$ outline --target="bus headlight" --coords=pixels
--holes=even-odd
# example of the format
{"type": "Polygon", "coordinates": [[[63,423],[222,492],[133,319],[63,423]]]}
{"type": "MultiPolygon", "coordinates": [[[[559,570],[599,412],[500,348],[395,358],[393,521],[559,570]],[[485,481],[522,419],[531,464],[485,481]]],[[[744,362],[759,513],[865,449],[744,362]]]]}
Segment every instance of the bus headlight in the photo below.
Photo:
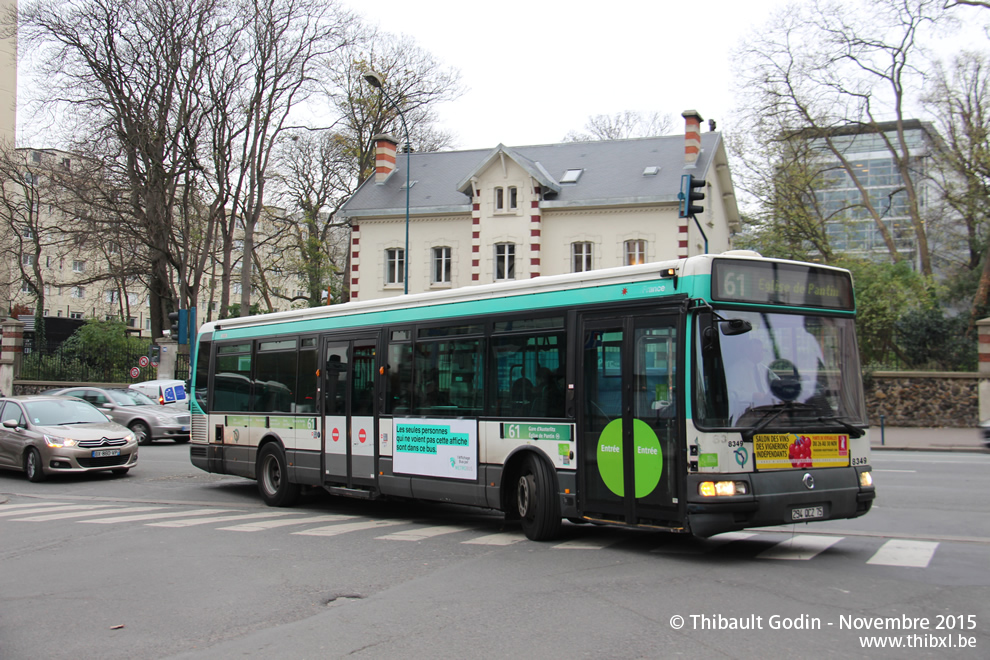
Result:
{"type": "Polygon", "coordinates": [[[859,482],[861,487],[872,487],[873,485],[872,472],[867,470],[868,471],[861,471],[859,474],[859,482]]]}
{"type": "Polygon", "coordinates": [[[744,481],[704,481],[699,484],[699,494],[705,497],[726,496],[743,495],[748,494],[748,483],[744,481]]]}

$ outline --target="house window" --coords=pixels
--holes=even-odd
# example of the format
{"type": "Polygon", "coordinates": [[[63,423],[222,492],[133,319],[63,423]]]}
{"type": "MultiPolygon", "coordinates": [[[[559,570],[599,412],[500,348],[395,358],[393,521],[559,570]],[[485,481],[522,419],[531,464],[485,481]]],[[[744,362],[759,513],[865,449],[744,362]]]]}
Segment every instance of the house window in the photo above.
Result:
{"type": "Polygon", "coordinates": [[[508,205],[510,210],[514,210],[518,208],[518,190],[516,186],[512,186],[508,188],[508,205]]]}
{"type": "Polygon", "coordinates": [[[74,260],[72,268],[73,272],[80,273],[84,272],[85,268],[85,261],[79,260],[74,260]]]}
{"type": "Polygon", "coordinates": [[[646,240],[631,240],[625,242],[625,265],[634,265],[646,263],[646,240]]]}
{"type": "Polygon", "coordinates": [[[33,229],[29,228],[24,230],[23,237],[27,239],[32,239],[34,238],[34,234],[33,229]]]}
{"type": "Polygon", "coordinates": [[[85,294],[85,288],[81,286],[77,286],[72,288],[70,293],[71,297],[76,298],[84,298],[85,294]]]}
{"type": "Polygon", "coordinates": [[[584,272],[592,270],[592,242],[576,242],[572,244],[572,272],[584,272]]]}
{"type": "Polygon", "coordinates": [[[386,249],[386,258],[385,263],[386,267],[385,280],[386,285],[393,285],[404,283],[405,264],[405,253],[404,249],[396,248],[386,249]]]}
{"type": "Polygon", "coordinates": [[[29,284],[27,281],[23,281],[22,284],[21,289],[21,293],[30,293],[31,289],[29,284]]]}
{"type": "Polygon", "coordinates": [[[450,247],[435,247],[433,250],[433,259],[432,282],[435,284],[447,284],[451,283],[451,272],[452,250],[450,247]]]}
{"type": "Polygon", "coordinates": [[[503,211],[505,207],[504,206],[504,188],[500,187],[496,187],[494,190],[495,211],[503,211]]]}
{"type": "Polygon", "coordinates": [[[130,327],[136,327],[137,323],[137,321],[136,317],[128,317],[127,322],[127,326],[130,327]]]}
{"type": "Polygon", "coordinates": [[[567,169],[564,174],[560,180],[560,183],[576,183],[581,176],[583,172],[583,168],[581,169],[567,169]]]}
{"type": "Polygon", "coordinates": [[[119,302],[120,298],[118,290],[110,290],[106,292],[106,299],[105,297],[107,303],[115,303],[119,302]]]}
{"type": "Polygon", "coordinates": [[[70,312],[69,318],[76,319],[83,319],[83,313],[79,312],[70,312]]]}
{"type": "Polygon", "coordinates": [[[515,253],[515,245],[510,243],[501,243],[495,245],[495,281],[502,281],[515,279],[514,271],[515,253]]]}
{"type": "Polygon", "coordinates": [[[35,263],[35,255],[31,254],[24,253],[22,256],[22,264],[25,266],[33,266],[35,263]]]}

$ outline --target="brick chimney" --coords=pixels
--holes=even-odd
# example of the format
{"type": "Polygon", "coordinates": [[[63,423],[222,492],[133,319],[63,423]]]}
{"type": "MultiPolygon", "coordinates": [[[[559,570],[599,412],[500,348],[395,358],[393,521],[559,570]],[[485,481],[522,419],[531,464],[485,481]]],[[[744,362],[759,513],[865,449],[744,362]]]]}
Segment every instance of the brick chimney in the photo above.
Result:
{"type": "Polygon", "coordinates": [[[380,134],[373,137],[375,144],[375,184],[382,184],[396,168],[397,141],[390,135],[384,134],[380,134]]]}
{"type": "Polygon", "coordinates": [[[682,115],[685,119],[685,166],[693,166],[696,162],[699,156],[701,148],[701,126],[702,116],[695,110],[685,110],[682,115]]]}

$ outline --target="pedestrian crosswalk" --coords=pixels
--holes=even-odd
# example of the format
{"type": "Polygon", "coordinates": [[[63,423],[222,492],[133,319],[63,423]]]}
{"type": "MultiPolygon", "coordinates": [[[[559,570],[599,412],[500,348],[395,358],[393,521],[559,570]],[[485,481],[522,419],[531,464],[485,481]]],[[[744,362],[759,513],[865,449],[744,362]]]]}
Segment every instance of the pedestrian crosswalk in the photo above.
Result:
{"type": "MultiPolygon", "coordinates": [[[[100,525],[140,524],[144,526],[177,529],[210,525],[222,532],[258,533],[282,529],[293,536],[332,537],[351,533],[370,532],[376,540],[388,542],[425,542],[457,536],[460,544],[472,546],[504,547],[527,541],[522,531],[495,531],[492,524],[425,524],[417,520],[372,518],[346,514],[317,514],[301,510],[269,509],[247,512],[243,509],[165,505],[133,505],[40,501],[0,505],[0,528],[25,523],[64,522],[100,525]]],[[[807,561],[825,555],[848,540],[839,534],[792,534],[786,531],[759,530],[727,533],[701,540],[669,535],[646,551],[659,554],[705,554],[737,549],[759,560],[807,561]]],[[[936,541],[873,537],[870,542],[881,542],[866,561],[867,565],[912,568],[927,568],[941,545],[936,541]]],[[[629,543],[643,547],[645,540],[659,537],[646,535],[633,536],[615,528],[572,528],[568,539],[544,546],[554,550],[571,551],[599,551],[629,543]]]]}

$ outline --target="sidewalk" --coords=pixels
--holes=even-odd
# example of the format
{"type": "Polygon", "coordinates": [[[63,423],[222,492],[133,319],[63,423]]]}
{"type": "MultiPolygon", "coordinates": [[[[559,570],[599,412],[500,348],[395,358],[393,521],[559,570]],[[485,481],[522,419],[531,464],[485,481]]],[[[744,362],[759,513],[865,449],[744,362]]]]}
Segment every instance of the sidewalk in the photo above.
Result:
{"type": "Polygon", "coordinates": [[[980,429],[976,428],[934,428],[884,427],[874,426],[869,429],[872,450],[959,451],[990,452],[987,448],[980,429]]]}

